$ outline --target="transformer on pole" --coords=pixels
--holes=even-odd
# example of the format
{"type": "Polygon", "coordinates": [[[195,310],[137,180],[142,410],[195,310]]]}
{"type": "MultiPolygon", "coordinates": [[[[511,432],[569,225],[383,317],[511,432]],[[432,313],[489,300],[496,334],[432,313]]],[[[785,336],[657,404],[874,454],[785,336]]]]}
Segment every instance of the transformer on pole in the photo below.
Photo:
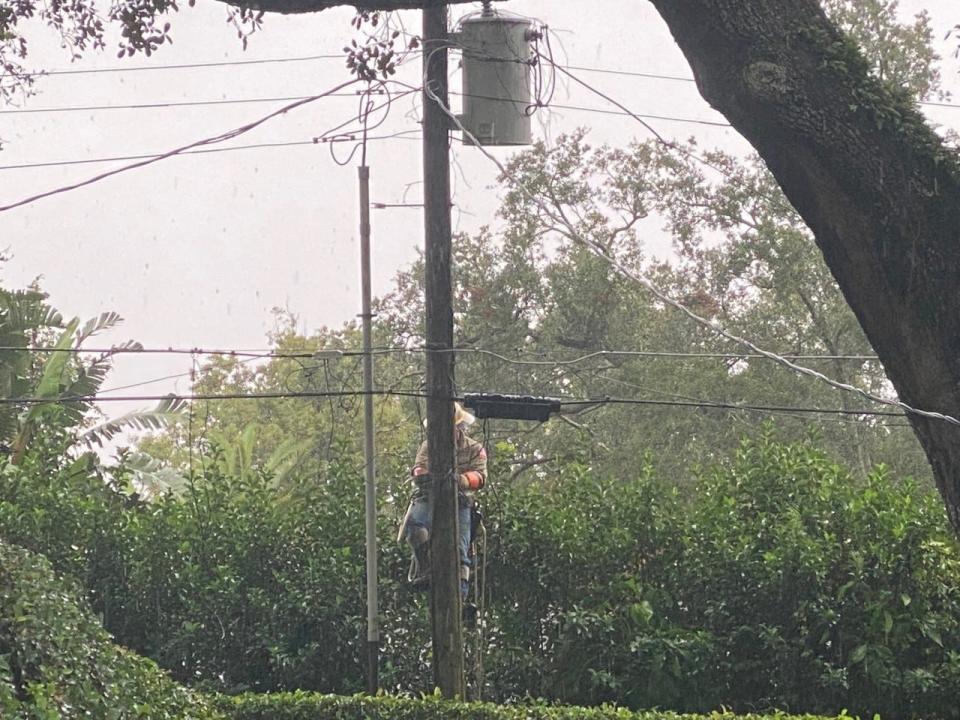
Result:
{"type": "MultiPolygon", "coordinates": [[[[462,48],[462,74],[463,110],[460,121],[481,146],[505,146],[528,145],[532,142],[531,113],[534,108],[531,98],[531,42],[534,37],[533,24],[529,19],[495,11],[486,4],[482,12],[462,20],[459,25],[460,31],[450,35],[462,48]]],[[[463,140],[465,144],[474,144],[470,136],[465,134],[463,140]]]]}

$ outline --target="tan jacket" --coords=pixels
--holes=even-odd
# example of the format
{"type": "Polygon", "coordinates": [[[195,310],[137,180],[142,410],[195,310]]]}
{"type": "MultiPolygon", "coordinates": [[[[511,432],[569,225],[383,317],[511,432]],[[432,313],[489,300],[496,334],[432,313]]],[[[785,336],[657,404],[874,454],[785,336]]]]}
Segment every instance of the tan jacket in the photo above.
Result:
{"type": "MultiPolygon", "coordinates": [[[[487,457],[485,449],[481,443],[469,437],[460,431],[457,435],[455,459],[455,472],[457,476],[470,471],[479,472],[486,480],[487,470],[487,457]]],[[[426,440],[421,444],[417,453],[412,473],[415,477],[424,472],[429,473],[428,452],[428,444],[426,440]]],[[[470,498],[475,495],[476,491],[460,489],[460,493],[470,498]]]]}

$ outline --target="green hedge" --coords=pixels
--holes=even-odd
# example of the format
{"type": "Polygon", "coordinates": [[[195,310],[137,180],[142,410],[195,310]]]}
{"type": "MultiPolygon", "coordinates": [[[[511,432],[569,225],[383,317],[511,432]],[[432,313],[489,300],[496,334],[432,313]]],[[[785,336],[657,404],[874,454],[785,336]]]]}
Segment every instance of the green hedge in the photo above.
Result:
{"type": "MultiPolygon", "coordinates": [[[[530,696],[569,706],[615,705],[699,714],[721,706],[744,714],[776,708],[831,716],[846,707],[854,715],[903,719],[960,720],[960,546],[946,524],[942,504],[932,491],[878,469],[867,478],[857,479],[810,443],[784,444],[768,428],[681,492],[645,465],[627,478],[608,478],[572,463],[544,482],[503,483],[484,498],[488,532],[483,698],[510,705],[530,696]]],[[[158,662],[179,682],[226,694],[307,690],[348,696],[362,690],[366,659],[362,480],[346,461],[288,495],[277,494],[267,477],[228,478],[214,468],[195,478],[190,492],[144,504],[131,501],[83,467],[54,472],[9,465],[0,456],[0,538],[45,554],[60,575],[76,577],[107,630],[127,647],[158,662]]],[[[431,687],[428,601],[406,588],[407,550],[396,542],[394,519],[405,507],[385,500],[381,510],[381,686],[392,693],[417,693],[431,687]]]]}
{"type": "Polygon", "coordinates": [[[202,697],[177,685],[151,661],[117,646],[92,616],[69,583],[55,577],[46,558],[0,541],[0,718],[7,720],[66,720],[74,718],[100,718],[108,720],[215,720],[221,717],[202,697]]]}
{"type": "MultiPolygon", "coordinates": [[[[610,706],[594,708],[524,704],[514,705],[497,705],[490,703],[450,702],[435,696],[418,699],[380,695],[376,697],[360,695],[350,697],[297,692],[265,695],[247,694],[233,697],[221,696],[217,701],[218,708],[232,720],[735,720],[812,720],[820,716],[776,713],[761,715],[735,715],[728,713],[714,713],[706,715],[685,715],[668,712],[651,711],[637,712],[610,706]]],[[[846,714],[839,716],[841,720],[850,718],[846,714]]]]}

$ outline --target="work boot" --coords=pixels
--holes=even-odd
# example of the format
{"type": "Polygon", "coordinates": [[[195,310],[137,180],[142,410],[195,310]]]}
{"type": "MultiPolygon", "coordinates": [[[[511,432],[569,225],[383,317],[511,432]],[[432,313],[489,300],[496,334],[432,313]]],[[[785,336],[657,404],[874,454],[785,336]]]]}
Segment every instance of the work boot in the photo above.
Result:
{"type": "Polygon", "coordinates": [[[464,628],[469,629],[474,629],[477,627],[478,615],[478,608],[475,604],[468,602],[464,602],[462,610],[462,620],[464,628]]]}
{"type": "Polygon", "coordinates": [[[430,587],[430,569],[431,565],[429,543],[423,543],[414,548],[414,561],[413,576],[410,581],[414,590],[424,591],[430,587]]]}

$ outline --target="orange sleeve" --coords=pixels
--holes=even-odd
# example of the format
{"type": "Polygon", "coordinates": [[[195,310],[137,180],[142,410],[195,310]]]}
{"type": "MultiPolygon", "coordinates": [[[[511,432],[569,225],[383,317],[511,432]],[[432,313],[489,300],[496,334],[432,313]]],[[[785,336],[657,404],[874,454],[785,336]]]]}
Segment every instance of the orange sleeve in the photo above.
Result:
{"type": "Polygon", "coordinates": [[[466,490],[480,490],[484,485],[485,480],[484,475],[480,472],[475,470],[471,470],[461,474],[461,486],[466,490]]]}

